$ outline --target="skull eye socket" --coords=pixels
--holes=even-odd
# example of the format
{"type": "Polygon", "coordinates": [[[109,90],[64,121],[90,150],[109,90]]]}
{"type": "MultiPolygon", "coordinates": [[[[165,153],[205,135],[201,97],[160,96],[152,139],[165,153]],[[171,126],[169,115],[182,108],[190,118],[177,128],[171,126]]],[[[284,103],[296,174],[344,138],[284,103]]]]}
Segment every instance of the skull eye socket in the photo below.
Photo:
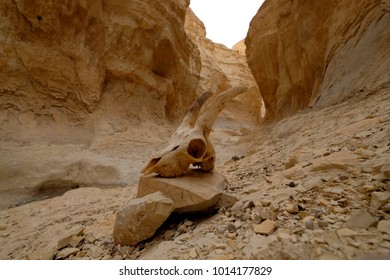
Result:
{"type": "Polygon", "coordinates": [[[194,139],[190,141],[190,142],[187,149],[188,154],[192,156],[194,158],[198,159],[203,157],[206,151],[206,146],[205,142],[201,139],[194,139]]]}

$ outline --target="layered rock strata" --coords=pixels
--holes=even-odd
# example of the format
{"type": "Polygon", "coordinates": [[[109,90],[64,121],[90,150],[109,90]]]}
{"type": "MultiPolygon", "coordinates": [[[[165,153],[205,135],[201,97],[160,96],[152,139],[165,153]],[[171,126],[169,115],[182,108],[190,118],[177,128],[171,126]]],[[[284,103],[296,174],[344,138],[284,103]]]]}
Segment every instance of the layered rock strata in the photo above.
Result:
{"type": "Polygon", "coordinates": [[[123,130],[149,119],[161,124],[166,119],[173,120],[182,116],[196,95],[197,77],[200,67],[197,50],[187,36],[183,27],[186,11],[189,1],[158,0],[113,1],[109,0],[89,1],[74,0],[65,2],[36,0],[32,1],[1,1],[0,42],[1,49],[0,62],[0,107],[1,139],[15,139],[19,141],[42,140],[55,143],[72,142],[87,142],[100,130],[110,131],[123,130]]]}
{"type": "Polygon", "coordinates": [[[266,108],[266,121],[278,120],[294,113],[303,108],[310,106],[326,106],[362,92],[375,91],[384,87],[389,87],[390,77],[390,48],[388,48],[388,40],[390,33],[390,5],[388,1],[374,0],[363,1],[333,0],[307,1],[269,0],[264,3],[251,23],[246,40],[248,63],[259,86],[266,108]]]}

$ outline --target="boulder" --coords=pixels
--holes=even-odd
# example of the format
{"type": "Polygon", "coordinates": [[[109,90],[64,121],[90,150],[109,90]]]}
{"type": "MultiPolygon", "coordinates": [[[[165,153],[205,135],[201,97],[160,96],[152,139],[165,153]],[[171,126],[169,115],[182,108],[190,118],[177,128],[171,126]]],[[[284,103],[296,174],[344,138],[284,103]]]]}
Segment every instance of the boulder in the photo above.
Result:
{"type": "Polygon", "coordinates": [[[217,172],[207,173],[195,170],[190,170],[190,172],[184,176],[176,178],[164,178],[154,175],[141,176],[139,182],[137,196],[139,198],[158,191],[173,200],[175,212],[187,212],[204,211],[209,209],[217,203],[222,195],[222,192],[225,186],[225,179],[222,174],[217,172]]]}
{"type": "Polygon", "coordinates": [[[141,198],[137,198],[132,200],[125,206],[117,212],[113,234],[115,244],[128,245],[134,245],[152,236],[165,220],[167,219],[174,209],[173,201],[165,196],[160,192],[154,192],[141,198]]]}

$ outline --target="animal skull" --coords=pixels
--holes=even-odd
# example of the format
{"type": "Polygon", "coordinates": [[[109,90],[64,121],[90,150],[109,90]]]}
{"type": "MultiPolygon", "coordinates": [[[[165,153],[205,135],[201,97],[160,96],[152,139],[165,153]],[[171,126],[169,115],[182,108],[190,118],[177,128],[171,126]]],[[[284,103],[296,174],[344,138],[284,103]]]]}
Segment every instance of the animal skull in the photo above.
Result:
{"type": "Polygon", "coordinates": [[[181,124],[172,136],[167,147],[156,153],[142,171],[145,175],[153,173],[157,173],[163,177],[178,177],[184,175],[189,169],[191,164],[199,168],[204,171],[212,171],[215,164],[215,150],[209,138],[214,122],[224,107],[226,103],[238,95],[249,90],[244,86],[235,87],[213,96],[210,92],[207,92],[197,98],[191,106],[181,124]]]}

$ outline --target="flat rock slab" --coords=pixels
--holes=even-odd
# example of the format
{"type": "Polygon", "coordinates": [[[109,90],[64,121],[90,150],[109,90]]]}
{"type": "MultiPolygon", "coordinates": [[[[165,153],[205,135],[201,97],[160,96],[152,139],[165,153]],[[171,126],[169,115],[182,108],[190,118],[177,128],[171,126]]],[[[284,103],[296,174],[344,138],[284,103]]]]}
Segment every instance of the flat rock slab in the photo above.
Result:
{"type": "Polygon", "coordinates": [[[115,244],[128,245],[134,245],[152,236],[161,225],[170,215],[174,209],[174,205],[172,200],[164,195],[160,192],[155,192],[141,198],[137,198],[132,200],[118,212],[116,217],[113,234],[115,244]]]}
{"type": "Polygon", "coordinates": [[[162,192],[165,196],[171,198],[175,207],[175,212],[189,212],[204,211],[209,209],[217,203],[221,197],[224,188],[226,183],[224,176],[217,172],[207,173],[195,170],[192,170],[184,176],[176,178],[163,178],[157,175],[153,175],[141,176],[139,182],[137,197],[142,197],[151,193],[158,191],[162,192]]]}

